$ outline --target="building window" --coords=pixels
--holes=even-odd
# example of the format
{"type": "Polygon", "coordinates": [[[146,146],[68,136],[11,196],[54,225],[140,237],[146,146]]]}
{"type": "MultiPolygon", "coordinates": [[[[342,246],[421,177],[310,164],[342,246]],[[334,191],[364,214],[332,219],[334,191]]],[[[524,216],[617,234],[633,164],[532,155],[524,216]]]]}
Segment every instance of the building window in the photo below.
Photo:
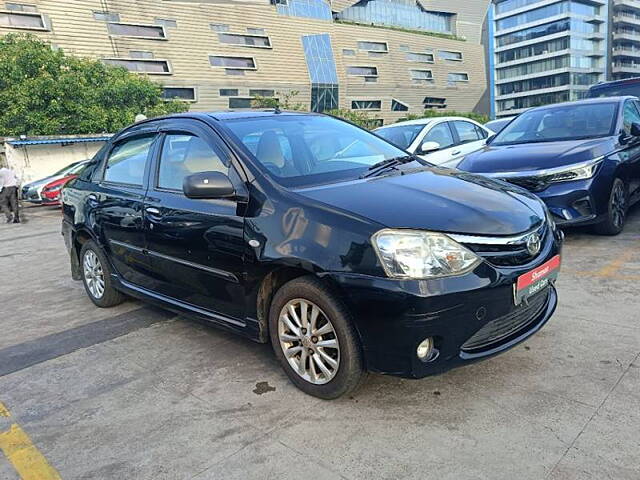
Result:
{"type": "Polygon", "coordinates": [[[358,41],[357,44],[359,50],[374,52],[388,53],[388,44],[385,42],[362,41],[358,41]]]}
{"type": "Polygon", "coordinates": [[[353,76],[374,77],[378,77],[378,72],[377,67],[369,66],[347,66],[347,74],[353,76]]]}
{"type": "Polygon", "coordinates": [[[432,97],[425,97],[423,101],[423,104],[425,108],[446,108],[447,106],[446,102],[446,98],[432,97]]]}
{"type": "Polygon", "coordinates": [[[215,32],[228,32],[230,29],[229,25],[225,24],[210,24],[210,28],[215,32]]]}
{"type": "Polygon", "coordinates": [[[247,27],[247,33],[251,35],[259,35],[266,36],[266,30],[263,28],[261,28],[247,27]]]}
{"type": "Polygon", "coordinates": [[[164,26],[166,28],[177,28],[177,21],[173,19],[169,19],[157,18],[155,20],[155,24],[164,26]]]}
{"type": "Polygon", "coordinates": [[[387,26],[446,33],[452,33],[454,14],[427,10],[422,6],[423,2],[400,0],[361,0],[357,2],[352,2],[352,6],[345,9],[337,14],[337,19],[362,24],[387,26]]]}
{"type": "Polygon", "coordinates": [[[168,100],[179,100],[191,102],[195,102],[197,100],[196,95],[196,91],[195,87],[163,87],[163,99],[168,100]]]}
{"type": "Polygon", "coordinates": [[[37,13],[26,13],[0,12],[0,27],[36,30],[47,30],[43,16],[37,13]]]}
{"type": "Polygon", "coordinates": [[[329,3],[323,0],[272,0],[272,3],[276,5],[276,9],[279,14],[290,16],[311,18],[325,20],[332,20],[331,7],[330,9],[329,3]]]}
{"type": "Polygon", "coordinates": [[[210,62],[211,66],[218,67],[223,67],[238,70],[255,70],[257,69],[255,61],[252,57],[242,57],[222,56],[210,55],[210,62]]]}
{"type": "Polygon", "coordinates": [[[110,35],[118,36],[133,37],[149,39],[158,39],[162,40],[167,38],[165,30],[163,26],[143,25],[119,23],[109,23],[107,24],[110,35]]]}
{"type": "Polygon", "coordinates": [[[434,63],[434,55],[431,53],[418,53],[408,52],[406,56],[407,61],[413,62],[426,63],[434,63]]]}
{"type": "Polygon", "coordinates": [[[315,112],[320,112],[338,108],[339,104],[339,92],[337,72],[329,34],[302,35],[302,41],[305,58],[311,82],[311,110],[315,112]]]}
{"type": "Polygon", "coordinates": [[[406,104],[395,99],[392,99],[391,108],[392,111],[408,111],[410,107],[406,104]]]}
{"type": "Polygon", "coordinates": [[[29,4],[7,3],[5,3],[5,6],[6,10],[25,12],[33,13],[37,13],[38,11],[37,6],[29,4]]]}
{"type": "Polygon", "coordinates": [[[95,20],[109,22],[116,23],[120,22],[120,17],[118,13],[110,12],[106,12],[94,11],[93,14],[95,20]]]}
{"type": "Polygon", "coordinates": [[[463,60],[463,56],[462,52],[450,51],[441,50],[437,52],[440,59],[451,61],[461,61],[463,60]]]}
{"type": "Polygon", "coordinates": [[[168,61],[166,60],[127,59],[102,59],[105,64],[124,68],[131,72],[138,73],[165,75],[171,74],[171,69],[168,61]]]}
{"type": "Polygon", "coordinates": [[[228,89],[219,89],[219,92],[220,96],[238,96],[238,89],[230,89],[226,88],[228,89]]]}
{"type": "Polygon", "coordinates": [[[414,83],[427,83],[433,81],[433,75],[431,70],[410,70],[410,76],[414,83]]]}
{"type": "Polygon", "coordinates": [[[145,51],[131,50],[129,53],[130,58],[143,59],[152,59],[155,57],[154,56],[153,52],[145,51]]]}
{"type": "Polygon", "coordinates": [[[377,110],[377,111],[381,110],[381,100],[353,100],[351,103],[351,109],[354,110],[377,110]]]}
{"type": "Polygon", "coordinates": [[[468,82],[469,81],[468,74],[466,73],[448,73],[447,79],[449,83],[468,82]]]}
{"type": "Polygon", "coordinates": [[[219,33],[218,36],[220,42],[226,44],[260,48],[271,48],[270,38],[266,36],[244,34],[224,33],[219,33]]]}
{"type": "Polygon", "coordinates": [[[273,97],[275,94],[274,90],[268,89],[250,89],[249,92],[249,96],[252,97],[273,97]]]}
{"type": "Polygon", "coordinates": [[[236,109],[244,109],[252,107],[252,98],[230,97],[228,101],[229,108],[236,109]]]}
{"type": "Polygon", "coordinates": [[[356,51],[352,49],[343,49],[342,51],[343,55],[348,56],[354,56],[356,55],[356,51]]]}

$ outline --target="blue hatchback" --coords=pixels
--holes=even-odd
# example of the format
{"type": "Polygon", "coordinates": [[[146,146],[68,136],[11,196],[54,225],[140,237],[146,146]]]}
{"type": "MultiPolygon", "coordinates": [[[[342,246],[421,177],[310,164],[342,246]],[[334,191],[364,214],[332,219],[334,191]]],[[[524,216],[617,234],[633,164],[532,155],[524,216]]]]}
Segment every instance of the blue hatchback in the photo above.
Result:
{"type": "Polygon", "coordinates": [[[635,97],[598,98],[534,108],[520,115],[492,139],[485,148],[467,156],[458,164],[457,168],[503,180],[522,187],[538,195],[547,205],[555,221],[560,225],[593,225],[597,233],[615,235],[623,231],[628,207],[640,199],[640,101],[635,97]]]}

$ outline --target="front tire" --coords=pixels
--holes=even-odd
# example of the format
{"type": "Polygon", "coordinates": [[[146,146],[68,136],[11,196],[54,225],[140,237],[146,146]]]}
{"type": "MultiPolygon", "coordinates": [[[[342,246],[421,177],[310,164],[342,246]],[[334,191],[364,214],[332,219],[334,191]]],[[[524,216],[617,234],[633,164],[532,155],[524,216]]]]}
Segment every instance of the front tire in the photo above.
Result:
{"type": "Polygon", "coordinates": [[[364,363],[360,344],[348,311],[339,298],[314,277],[303,277],[293,280],[282,286],[275,295],[270,308],[269,323],[271,341],[275,354],[289,378],[297,387],[307,394],[324,399],[334,399],[353,391],[359,386],[364,378],[364,363]]]}
{"type": "Polygon", "coordinates": [[[98,307],[105,308],[116,306],[124,301],[125,296],[113,287],[110,265],[104,253],[93,241],[89,240],[83,246],[80,253],[80,263],[82,275],[82,280],[87,294],[93,303],[98,307]]]}
{"type": "Polygon", "coordinates": [[[624,182],[621,178],[615,178],[611,191],[607,207],[607,215],[605,220],[595,226],[595,232],[602,235],[608,235],[612,236],[617,235],[623,231],[626,220],[628,205],[628,195],[626,186],[624,182]]]}

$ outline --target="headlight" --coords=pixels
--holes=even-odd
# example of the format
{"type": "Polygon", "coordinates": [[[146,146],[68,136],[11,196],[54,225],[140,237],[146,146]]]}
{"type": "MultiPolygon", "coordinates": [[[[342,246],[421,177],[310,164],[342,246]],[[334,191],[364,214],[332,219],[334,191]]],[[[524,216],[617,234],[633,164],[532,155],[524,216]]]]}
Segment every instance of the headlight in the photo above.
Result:
{"type": "Polygon", "coordinates": [[[550,170],[547,174],[544,175],[545,179],[546,180],[551,183],[577,180],[588,179],[593,177],[599,166],[605,157],[601,157],[578,165],[574,165],[569,167],[550,170]]]}
{"type": "Polygon", "coordinates": [[[459,275],[471,270],[481,262],[480,258],[473,253],[444,234],[432,232],[412,230],[394,230],[386,229],[378,232],[373,236],[372,240],[379,258],[387,275],[392,278],[425,279],[459,275]]]}

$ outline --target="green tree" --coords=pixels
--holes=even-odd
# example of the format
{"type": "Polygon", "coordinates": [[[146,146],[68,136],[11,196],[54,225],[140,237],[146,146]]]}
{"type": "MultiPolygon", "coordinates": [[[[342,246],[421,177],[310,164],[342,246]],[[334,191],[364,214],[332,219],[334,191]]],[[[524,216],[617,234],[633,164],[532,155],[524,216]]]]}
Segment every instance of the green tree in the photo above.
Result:
{"type": "Polygon", "coordinates": [[[142,113],[149,117],[189,110],[185,102],[163,100],[161,87],[144,76],[130,73],[123,68],[108,66],[99,61],[69,56],[60,50],[53,50],[50,45],[32,35],[10,34],[0,38],[0,136],[21,135],[48,135],[114,132],[133,122],[136,115],[142,113]]]}
{"type": "Polygon", "coordinates": [[[308,109],[304,105],[295,101],[295,98],[299,95],[299,91],[294,91],[284,92],[278,91],[274,97],[253,96],[251,104],[252,108],[278,108],[283,110],[308,111],[308,109]]]}
{"type": "Polygon", "coordinates": [[[404,117],[399,119],[398,122],[402,121],[419,119],[422,118],[428,118],[450,116],[462,117],[469,118],[476,121],[481,124],[487,123],[490,119],[488,115],[471,112],[464,112],[440,110],[426,110],[421,114],[409,114],[404,117]]]}

